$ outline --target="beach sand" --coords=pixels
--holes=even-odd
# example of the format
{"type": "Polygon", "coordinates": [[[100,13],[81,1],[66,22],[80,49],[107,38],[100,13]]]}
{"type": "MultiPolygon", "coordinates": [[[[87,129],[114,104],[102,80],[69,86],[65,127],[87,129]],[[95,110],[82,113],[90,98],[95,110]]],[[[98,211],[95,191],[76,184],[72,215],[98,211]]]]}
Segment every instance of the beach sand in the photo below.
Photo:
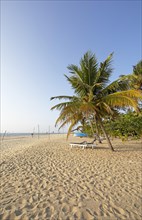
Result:
{"type": "Polygon", "coordinates": [[[1,160],[0,164],[1,192],[0,219],[5,220],[79,220],[142,220],[142,178],[141,174],[142,166],[142,153],[141,149],[142,141],[123,142],[119,140],[112,140],[115,148],[115,153],[108,148],[105,139],[102,144],[97,144],[95,149],[88,148],[84,150],[78,147],[70,148],[69,141],[80,142],[87,139],[71,137],[66,141],[65,135],[51,135],[53,136],[40,138],[35,137],[33,138],[29,137],[21,139],[4,140],[1,144],[1,160]]]}

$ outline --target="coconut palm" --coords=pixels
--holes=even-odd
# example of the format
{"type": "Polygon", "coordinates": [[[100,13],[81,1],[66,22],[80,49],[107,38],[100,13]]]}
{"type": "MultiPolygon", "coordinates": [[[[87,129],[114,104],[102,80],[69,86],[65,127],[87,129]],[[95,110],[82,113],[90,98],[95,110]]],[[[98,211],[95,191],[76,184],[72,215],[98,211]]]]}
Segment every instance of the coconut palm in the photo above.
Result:
{"type": "Polygon", "coordinates": [[[133,73],[134,79],[132,84],[135,89],[142,90],[142,60],[138,62],[136,66],[133,67],[133,73]]]}
{"type": "MultiPolygon", "coordinates": [[[[127,81],[128,86],[129,84],[129,89],[133,89],[141,91],[142,94],[142,60],[140,61],[134,66],[133,67],[133,72],[130,74],[126,75],[122,75],[120,76],[122,81],[124,82],[124,81],[126,82],[127,81]]],[[[139,102],[139,106],[142,110],[142,103],[140,100],[139,102]]]]}
{"type": "Polygon", "coordinates": [[[134,66],[133,67],[133,72],[131,74],[125,75],[120,75],[121,79],[121,80],[126,81],[129,83],[129,87],[133,89],[140,90],[142,90],[142,60],[140,61],[134,66]]]}
{"type": "Polygon", "coordinates": [[[107,59],[103,62],[99,64],[98,63],[95,55],[88,51],[83,57],[80,62],[80,67],[72,64],[68,66],[69,71],[71,75],[69,78],[66,74],[65,76],[67,80],[71,85],[75,93],[75,96],[60,96],[50,98],[52,99],[67,99],[67,100],[56,105],[51,109],[57,109],[61,111],[59,117],[56,122],[56,124],[60,122],[61,123],[61,127],[68,123],[70,124],[68,134],[69,135],[73,127],[83,120],[84,121],[90,121],[91,126],[93,117],[98,124],[99,124],[102,130],[111,149],[114,150],[107,134],[103,125],[103,118],[107,115],[111,115],[115,112],[117,107],[132,106],[137,112],[138,110],[137,102],[142,96],[140,92],[135,90],[126,90],[129,88],[128,81],[123,81],[119,79],[109,84],[109,79],[112,73],[111,63],[113,54],[110,54],[107,59]]]}

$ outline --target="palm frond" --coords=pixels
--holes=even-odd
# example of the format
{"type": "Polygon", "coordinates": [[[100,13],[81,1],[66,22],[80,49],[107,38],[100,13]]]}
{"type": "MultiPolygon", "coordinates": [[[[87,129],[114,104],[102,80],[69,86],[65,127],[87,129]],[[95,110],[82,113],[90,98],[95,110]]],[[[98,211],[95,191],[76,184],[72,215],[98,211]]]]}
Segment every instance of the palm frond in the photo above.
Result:
{"type": "Polygon", "coordinates": [[[110,75],[111,77],[112,71],[113,70],[111,66],[113,53],[111,53],[104,62],[100,63],[100,67],[99,67],[97,76],[96,77],[96,82],[98,83],[102,83],[102,84],[104,87],[108,84],[109,80],[110,75]]]}
{"type": "Polygon", "coordinates": [[[50,100],[56,99],[60,99],[58,100],[63,99],[69,99],[70,100],[74,98],[73,96],[68,96],[62,95],[64,96],[59,96],[51,97],[50,100]]]}
{"type": "Polygon", "coordinates": [[[74,122],[73,120],[68,129],[67,136],[67,140],[71,132],[73,127],[79,122],[77,121],[74,120],[74,122]]]}
{"type": "Polygon", "coordinates": [[[134,66],[133,67],[133,74],[138,76],[142,76],[142,60],[141,60],[134,66]]]}
{"type": "Polygon", "coordinates": [[[83,80],[82,80],[79,78],[75,76],[73,76],[69,77],[65,75],[65,76],[67,79],[69,83],[70,83],[76,94],[80,94],[82,96],[88,91],[88,87],[87,84],[84,83],[83,80]]]}
{"type": "Polygon", "coordinates": [[[61,110],[66,107],[66,106],[70,104],[70,102],[64,102],[60,103],[52,107],[51,110],[57,109],[55,110],[61,110]]]}
{"type": "Polygon", "coordinates": [[[109,105],[113,107],[125,107],[129,106],[133,107],[137,112],[138,110],[138,100],[141,99],[142,99],[142,96],[141,92],[134,90],[129,90],[127,91],[117,92],[109,95],[101,99],[109,105]]]}
{"type": "Polygon", "coordinates": [[[122,77],[114,81],[107,86],[101,91],[102,95],[105,95],[110,94],[115,92],[120,91],[128,90],[130,88],[128,80],[127,81],[125,77],[122,77]]]}
{"type": "Polygon", "coordinates": [[[98,67],[97,58],[96,60],[95,54],[92,54],[89,50],[83,57],[80,62],[81,69],[83,74],[82,76],[84,80],[84,81],[87,85],[92,86],[94,82],[94,78],[95,79],[98,67]]]}

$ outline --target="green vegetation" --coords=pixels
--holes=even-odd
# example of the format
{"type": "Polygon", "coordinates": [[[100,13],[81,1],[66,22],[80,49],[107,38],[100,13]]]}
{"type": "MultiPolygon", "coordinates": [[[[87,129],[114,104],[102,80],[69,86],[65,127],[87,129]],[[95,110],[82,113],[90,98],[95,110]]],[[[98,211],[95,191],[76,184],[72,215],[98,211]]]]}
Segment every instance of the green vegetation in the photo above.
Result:
{"type": "Polygon", "coordinates": [[[128,75],[122,75],[120,76],[122,80],[127,81],[128,85],[129,83],[129,88],[135,89],[138,90],[142,90],[142,60],[140,61],[135,65],[137,66],[133,66],[133,73],[128,75]]]}
{"type": "Polygon", "coordinates": [[[142,115],[138,115],[133,112],[129,112],[126,114],[120,114],[115,120],[111,120],[107,122],[106,122],[105,126],[107,131],[110,136],[114,137],[118,137],[122,139],[122,140],[126,140],[130,137],[132,139],[137,139],[141,137],[142,137],[142,115]]]}
{"type": "Polygon", "coordinates": [[[69,128],[67,136],[71,133],[72,129],[79,124],[81,124],[80,128],[84,131],[88,130],[89,133],[95,135],[95,132],[99,139],[99,130],[101,129],[107,141],[110,148],[114,150],[107,133],[104,125],[106,120],[105,119],[109,117],[110,118],[116,117],[118,115],[121,108],[132,107],[137,113],[139,110],[138,104],[142,98],[142,94],[140,90],[132,87],[132,82],[133,76],[123,76],[113,82],[109,84],[109,79],[112,73],[112,69],[111,64],[113,54],[110,54],[105,61],[98,64],[96,57],[91,52],[87,52],[83,57],[80,62],[80,66],[73,65],[73,64],[67,67],[71,75],[70,76],[64,75],[74,91],[75,96],[60,96],[52,97],[51,99],[65,100],[64,101],[52,107],[51,110],[56,109],[60,111],[60,114],[55,124],[61,123],[60,128],[69,123],[69,128]],[[89,126],[91,131],[89,131],[89,126]]]}

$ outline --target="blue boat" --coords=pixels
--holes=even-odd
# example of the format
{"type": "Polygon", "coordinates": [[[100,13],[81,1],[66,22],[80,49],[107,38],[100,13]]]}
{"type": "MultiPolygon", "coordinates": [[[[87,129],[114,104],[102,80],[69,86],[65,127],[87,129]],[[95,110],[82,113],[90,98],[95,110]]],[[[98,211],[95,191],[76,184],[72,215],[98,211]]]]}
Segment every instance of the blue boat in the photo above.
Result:
{"type": "Polygon", "coordinates": [[[74,136],[77,137],[87,137],[87,134],[83,133],[75,133],[74,136]]]}

